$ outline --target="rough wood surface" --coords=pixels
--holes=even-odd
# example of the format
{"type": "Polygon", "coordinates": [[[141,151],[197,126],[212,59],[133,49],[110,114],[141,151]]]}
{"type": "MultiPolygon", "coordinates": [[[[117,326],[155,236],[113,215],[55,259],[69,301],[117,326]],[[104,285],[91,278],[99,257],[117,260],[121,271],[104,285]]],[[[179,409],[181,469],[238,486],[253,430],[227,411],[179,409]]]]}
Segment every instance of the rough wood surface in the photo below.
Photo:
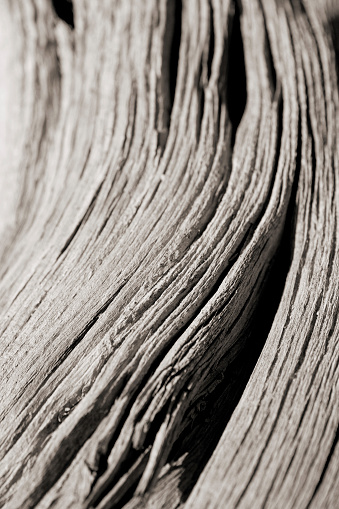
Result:
{"type": "Polygon", "coordinates": [[[0,505],[9,508],[230,508],[339,508],[339,396],[338,249],[339,185],[338,5],[334,2],[310,0],[182,0],[77,0],[72,4],[46,0],[0,0],[0,133],[1,137],[0,358],[2,378],[0,400],[0,505]]]}

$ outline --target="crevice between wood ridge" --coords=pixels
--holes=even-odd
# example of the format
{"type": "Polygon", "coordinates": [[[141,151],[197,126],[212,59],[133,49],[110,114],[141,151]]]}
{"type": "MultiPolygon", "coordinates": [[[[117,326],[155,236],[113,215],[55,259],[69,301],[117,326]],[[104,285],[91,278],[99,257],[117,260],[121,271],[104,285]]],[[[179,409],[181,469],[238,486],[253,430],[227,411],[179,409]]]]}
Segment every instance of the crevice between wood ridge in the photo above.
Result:
{"type": "Polygon", "coordinates": [[[74,21],[73,8],[73,4],[72,0],[52,0],[52,3],[56,13],[59,18],[63,21],[72,29],[74,29],[74,21]]]}
{"type": "Polygon", "coordinates": [[[242,118],[246,107],[247,97],[247,90],[246,77],[245,60],[243,42],[241,31],[241,9],[238,0],[233,0],[234,12],[231,23],[228,53],[226,96],[227,106],[229,116],[232,126],[232,145],[234,145],[237,130],[242,118]]]}
{"type": "Polygon", "coordinates": [[[173,18],[173,28],[170,54],[169,63],[169,91],[170,99],[169,116],[170,118],[173,107],[175,96],[177,80],[178,69],[179,61],[179,54],[181,38],[182,24],[182,0],[176,0],[172,3],[174,4],[173,11],[174,9],[173,18]]]}

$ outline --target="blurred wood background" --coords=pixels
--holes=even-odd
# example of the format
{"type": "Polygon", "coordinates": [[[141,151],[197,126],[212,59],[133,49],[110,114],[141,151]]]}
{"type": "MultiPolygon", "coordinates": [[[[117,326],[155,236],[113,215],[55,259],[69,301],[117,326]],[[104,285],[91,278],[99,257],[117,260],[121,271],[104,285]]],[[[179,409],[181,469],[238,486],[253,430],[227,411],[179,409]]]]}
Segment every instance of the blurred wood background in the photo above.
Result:
{"type": "Polygon", "coordinates": [[[333,509],[339,507],[339,324],[338,320],[339,118],[339,4],[335,1],[301,0],[31,0],[0,0],[0,376],[0,506],[8,508],[114,508],[137,509],[212,508],[333,509]]]}

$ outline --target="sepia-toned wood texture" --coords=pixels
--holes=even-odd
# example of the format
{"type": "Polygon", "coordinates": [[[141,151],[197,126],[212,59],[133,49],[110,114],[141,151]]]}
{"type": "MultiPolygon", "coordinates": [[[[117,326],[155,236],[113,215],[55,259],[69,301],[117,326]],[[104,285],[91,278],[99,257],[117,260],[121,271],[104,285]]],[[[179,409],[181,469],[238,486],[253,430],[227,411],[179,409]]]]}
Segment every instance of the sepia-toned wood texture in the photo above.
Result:
{"type": "Polygon", "coordinates": [[[12,509],[83,508],[169,509],[232,508],[339,508],[339,323],[338,319],[339,119],[338,69],[339,7],[329,0],[73,0],[0,0],[0,376],[0,506],[12,509]]]}

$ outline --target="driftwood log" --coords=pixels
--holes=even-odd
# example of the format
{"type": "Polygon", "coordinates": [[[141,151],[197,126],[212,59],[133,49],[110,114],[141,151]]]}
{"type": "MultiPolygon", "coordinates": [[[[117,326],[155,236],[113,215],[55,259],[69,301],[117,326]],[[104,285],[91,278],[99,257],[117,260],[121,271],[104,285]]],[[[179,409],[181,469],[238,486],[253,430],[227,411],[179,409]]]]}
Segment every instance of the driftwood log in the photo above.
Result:
{"type": "Polygon", "coordinates": [[[0,361],[1,365],[0,506],[8,508],[219,508],[339,508],[339,326],[338,315],[339,247],[339,88],[339,4],[332,0],[73,0],[0,0],[0,239],[0,361]]]}

